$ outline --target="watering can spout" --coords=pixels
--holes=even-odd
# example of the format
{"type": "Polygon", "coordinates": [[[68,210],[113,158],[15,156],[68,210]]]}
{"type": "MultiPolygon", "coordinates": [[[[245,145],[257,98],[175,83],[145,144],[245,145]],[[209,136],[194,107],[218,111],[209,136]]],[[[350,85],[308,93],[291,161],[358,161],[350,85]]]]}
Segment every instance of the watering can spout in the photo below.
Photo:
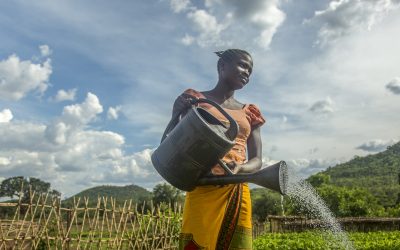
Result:
{"type": "Polygon", "coordinates": [[[210,176],[204,177],[199,179],[197,185],[218,185],[233,184],[247,182],[253,183],[258,185],[278,192],[284,195],[287,193],[288,173],[286,164],[283,160],[277,163],[262,169],[257,172],[250,174],[241,174],[221,176],[210,176]]]}

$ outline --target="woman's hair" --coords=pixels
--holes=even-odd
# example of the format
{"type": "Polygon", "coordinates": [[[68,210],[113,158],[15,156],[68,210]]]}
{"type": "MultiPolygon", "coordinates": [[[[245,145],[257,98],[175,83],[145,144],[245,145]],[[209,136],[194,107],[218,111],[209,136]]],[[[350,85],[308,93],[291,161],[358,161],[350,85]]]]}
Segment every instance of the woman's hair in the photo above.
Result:
{"type": "Polygon", "coordinates": [[[219,71],[220,66],[222,62],[222,61],[229,62],[233,61],[236,58],[243,55],[248,56],[251,58],[252,58],[250,54],[247,51],[239,49],[228,49],[224,51],[218,51],[214,53],[219,57],[219,58],[217,66],[219,71]]]}

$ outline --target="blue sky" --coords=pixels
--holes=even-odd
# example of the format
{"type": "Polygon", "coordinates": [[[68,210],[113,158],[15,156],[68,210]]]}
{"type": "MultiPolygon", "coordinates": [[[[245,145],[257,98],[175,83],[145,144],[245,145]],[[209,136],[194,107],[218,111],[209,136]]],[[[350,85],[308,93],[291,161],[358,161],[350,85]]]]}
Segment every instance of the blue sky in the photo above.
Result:
{"type": "Polygon", "coordinates": [[[361,1],[351,0],[320,1],[266,0],[243,1],[237,0],[212,0],[200,1],[178,0],[122,1],[16,1],[0,1],[0,179],[18,175],[38,177],[49,182],[65,196],[69,196],[85,188],[104,184],[124,185],[133,183],[150,189],[162,180],[151,166],[150,157],[169,119],[174,98],[187,88],[206,90],[212,88],[217,80],[215,51],[233,47],[247,49],[254,57],[254,69],[250,84],[235,95],[241,102],[258,104],[267,120],[262,129],[264,163],[269,164],[278,160],[285,160],[302,175],[306,176],[354,157],[379,152],[399,140],[400,86],[400,15],[399,2],[394,0],[361,1]]]}

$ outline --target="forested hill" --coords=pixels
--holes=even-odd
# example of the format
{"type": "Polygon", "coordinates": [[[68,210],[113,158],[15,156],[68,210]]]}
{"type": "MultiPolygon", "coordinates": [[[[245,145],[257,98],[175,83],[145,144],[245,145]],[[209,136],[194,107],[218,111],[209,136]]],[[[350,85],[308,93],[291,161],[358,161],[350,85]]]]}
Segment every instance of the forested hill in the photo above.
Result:
{"type": "Polygon", "coordinates": [[[96,205],[99,197],[108,197],[109,200],[111,197],[116,199],[116,204],[122,204],[126,200],[132,200],[133,203],[141,203],[144,201],[149,202],[151,201],[152,193],[141,187],[136,185],[116,186],[107,185],[105,186],[99,186],[87,189],[63,201],[63,204],[72,205],[75,196],[76,201],[80,196],[83,203],[83,197],[89,198],[89,202],[91,206],[96,205]]]}
{"type": "Polygon", "coordinates": [[[375,197],[379,199],[381,204],[385,206],[391,206],[396,203],[400,189],[399,181],[400,167],[400,142],[389,147],[383,152],[363,157],[356,157],[348,162],[331,167],[321,173],[331,176],[330,177],[330,183],[336,186],[359,187],[365,188],[372,193],[375,197]]]}

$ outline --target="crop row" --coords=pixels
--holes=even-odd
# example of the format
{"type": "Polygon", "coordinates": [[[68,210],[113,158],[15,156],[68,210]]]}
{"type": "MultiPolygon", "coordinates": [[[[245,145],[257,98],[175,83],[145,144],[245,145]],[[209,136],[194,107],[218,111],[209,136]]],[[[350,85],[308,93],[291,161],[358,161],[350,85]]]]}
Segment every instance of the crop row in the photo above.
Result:
{"type": "Polygon", "coordinates": [[[382,250],[389,250],[400,249],[400,231],[382,232],[373,232],[363,233],[357,232],[349,233],[346,235],[334,235],[324,232],[317,232],[313,232],[270,234],[263,235],[254,240],[253,245],[255,250],[265,250],[269,249],[273,250],[300,249],[326,250],[327,249],[348,249],[373,250],[377,249],[382,250]],[[343,242],[346,242],[346,236],[350,244],[346,246],[343,242]]]}

